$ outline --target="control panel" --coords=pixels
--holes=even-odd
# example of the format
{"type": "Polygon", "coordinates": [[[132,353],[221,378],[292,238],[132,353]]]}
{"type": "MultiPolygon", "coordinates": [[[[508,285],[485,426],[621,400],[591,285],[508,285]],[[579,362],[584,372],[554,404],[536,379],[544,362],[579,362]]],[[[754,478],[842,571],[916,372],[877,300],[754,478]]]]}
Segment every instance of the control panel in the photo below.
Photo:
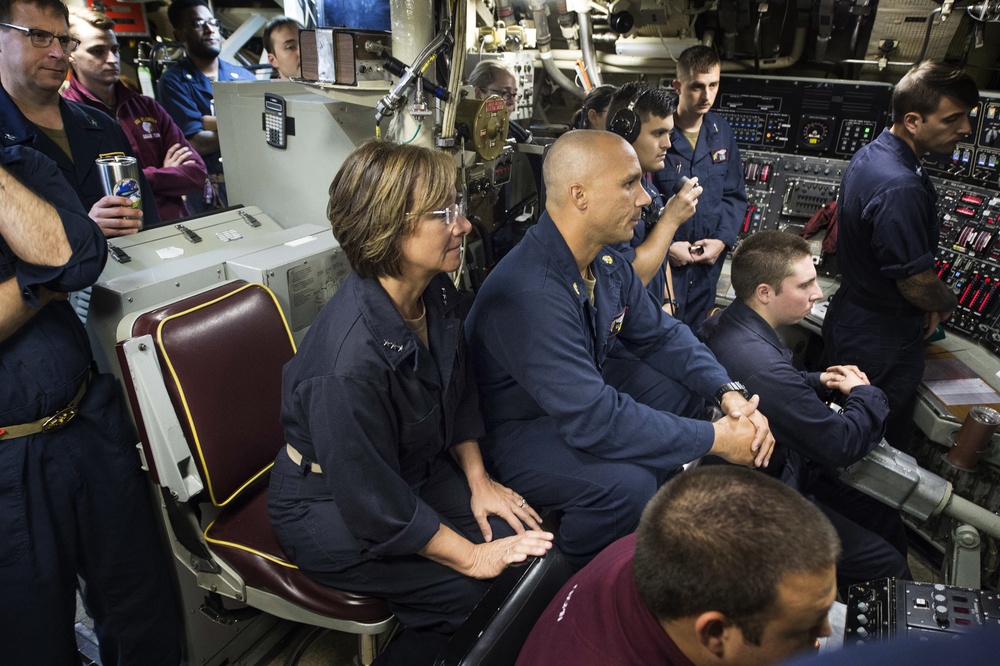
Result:
{"type": "Polygon", "coordinates": [[[747,150],[742,153],[744,178],[748,200],[748,208],[740,233],[741,238],[756,231],[768,229],[773,230],[779,229],[800,232],[807,221],[825,204],[836,200],[840,182],[848,161],[816,157],[747,150]]]}
{"type": "Polygon", "coordinates": [[[983,590],[973,590],[934,584],[888,579],[850,586],[848,595],[844,643],[848,646],[891,638],[947,639],[985,627],[1000,628],[1000,594],[983,590]]]}
{"type": "Polygon", "coordinates": [[[883,83],[777,78],[758,76],[725,76],[721,79],[719,96],[714,109],[729,122],[741,150],[754,149],[789,154],[848,159],[860,148],[872,141],[887,124],[892,86],[883,83]]]}
{"type": "Polygon", "coordinates": [[[965,140],[958,143],[951,155],[932,155],[924,160],[925,165],[931,174],[968,184],[996,189],[1000,180],[1000,94],[992,93],[983,93],[979,104],[970,113],[971,134],[965,140]]]}
{"type": "Polygon", "coordinates": [[[938,197],[938,212],[941,229],[937,260],[938,275],[954,292],[958,299],[958,308],[944,325],[982,343],[994,353],[1000,352],[1000,224],[1000,193],[993,191],[934,178],[938,197]]]}

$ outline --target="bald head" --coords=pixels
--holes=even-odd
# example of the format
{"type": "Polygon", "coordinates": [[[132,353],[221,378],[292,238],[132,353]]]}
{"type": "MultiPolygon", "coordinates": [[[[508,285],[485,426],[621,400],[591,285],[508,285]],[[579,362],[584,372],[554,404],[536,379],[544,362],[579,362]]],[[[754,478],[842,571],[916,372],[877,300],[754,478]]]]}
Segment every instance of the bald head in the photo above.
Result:
{"type": "Polygon", "coordinates": [[[543,168],[543,173],[547,193],[546,210],[571,249],[582,272],[604,245],[613,245],[630,240],[641,214],[641,208],[652,201],[641,184],[642,170],[633,147],[618,135],[599,130],[575,130],[562,135],[548,151],[543,168]]]}
{"type": "Polygon", "coordinates": [[[573,130],[561,136],[551,147],[547,153],[543,167],[543,174],[547,199],[553,206],[563,206],[570,188],[574,184],[579,184],[588,189],[606,179],[609,159],[617,161],[628,155],[635,159],[635,153],[629,144],[619,136],[609,132],[594,130],[573,130]]]}

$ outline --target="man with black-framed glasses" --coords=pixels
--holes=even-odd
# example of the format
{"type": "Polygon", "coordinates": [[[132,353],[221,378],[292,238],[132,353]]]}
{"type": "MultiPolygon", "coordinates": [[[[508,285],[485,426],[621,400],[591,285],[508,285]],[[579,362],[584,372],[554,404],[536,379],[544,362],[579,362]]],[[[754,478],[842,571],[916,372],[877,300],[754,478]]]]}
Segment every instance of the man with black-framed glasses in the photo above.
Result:
{"type": "Polygon", "coordinates": [[[222,40],[218,21],[204,0],[176,0],[169,5],[167,12],[176,39],[184,43],[187,54],[181,61],[167,70],[160,79],[157,86],[158,99],[205,162],[209,175],[204,189],[187,195],[187,207],[193,214],[228,206],[212,87],[213,81],[225,82],[255,80],[254,75],[247,69],[227,62],[219,58],[222,40]]]}
{"type": "Polygon", "coordinates": [[[101,155],[117,153],[132,155],[131,147],[116,121],[105,114],[61,99],[59,93],[69,68],[68,56],[80,43],[68,34],[66,7],[61,2],[50,0],[29,3],[18,0],[0,0],[0,142],[5,146],[27,144],[55,161],[89,213],[107,237],[136,233],[141,225],[152,227],[161,224],[152,191],[144,177],[140,176],[143,209],[132,208],[130,200],[124,197],[106,196],[95,161],[101,155]]]}

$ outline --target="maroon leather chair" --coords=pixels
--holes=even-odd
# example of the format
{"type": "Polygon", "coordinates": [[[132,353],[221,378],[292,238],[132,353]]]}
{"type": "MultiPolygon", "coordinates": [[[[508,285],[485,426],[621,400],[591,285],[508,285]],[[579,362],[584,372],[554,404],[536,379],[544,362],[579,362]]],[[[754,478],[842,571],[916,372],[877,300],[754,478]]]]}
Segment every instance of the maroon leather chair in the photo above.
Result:
{"type": "Polygon", "coordinates": [[[395,619],[383,601],[330,588],[308,579],[282,552],[267,516],[267,478],[274,458],[285,442],[279,416],[282,366],[294,355],[294,341],[274,295],[265,286],[234,281],[128,318],[119,328],[118,355],[149,472],[154,482],[168,490],[162,513],[175,557],[196,576],[199,586],[276,616],[309,625],[358,634],[362,664],[370,664],[376,654],[376,637],[392,628],[395,619]]]}

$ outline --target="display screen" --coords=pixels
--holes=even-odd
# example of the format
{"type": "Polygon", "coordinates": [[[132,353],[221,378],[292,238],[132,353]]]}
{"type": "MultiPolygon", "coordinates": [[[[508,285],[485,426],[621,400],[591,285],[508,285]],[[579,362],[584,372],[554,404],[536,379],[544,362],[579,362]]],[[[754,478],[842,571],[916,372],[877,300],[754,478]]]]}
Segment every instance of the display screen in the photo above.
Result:
{"type": "Polygon", "coordinates": [[[319,18],[319,25],[326,27],[343,27],[355,29],[378,30],[390,31],[390,12],[388,0],[322,0],[321,11],[319,18]]]}

